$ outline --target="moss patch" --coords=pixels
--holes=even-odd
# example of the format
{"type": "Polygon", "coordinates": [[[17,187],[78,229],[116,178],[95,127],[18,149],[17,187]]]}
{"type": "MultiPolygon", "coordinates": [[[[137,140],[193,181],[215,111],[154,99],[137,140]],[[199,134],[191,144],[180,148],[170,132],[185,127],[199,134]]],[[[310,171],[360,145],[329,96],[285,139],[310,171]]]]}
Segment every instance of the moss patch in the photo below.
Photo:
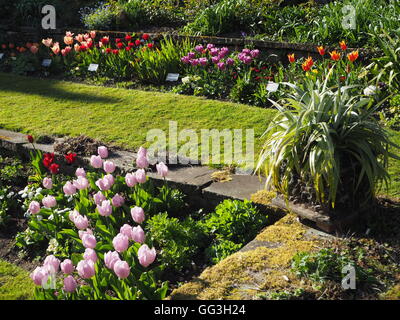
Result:
{"type": "Polygon", "coordinates": [[[14,265],[4,261],[0,260],[0,300],[29,300],[33,298],[34,285],[32,281],[29,277],[29,273],[26,271],[14,265]]]}
{"type": "Polygon", "coordinates": [[[290,273],[290,265],[291,259],[298,251],[312,251],[318,248],[319,239],[306,239],[305,234],[306,228],[299,223],[294,215],[291,214],[286,216],[273,225],[266,228],[256,239],[262,241],[270,241],[276,243],[280,243],[280,246],[266,247],[257,247],[253,250],[244,252],[238,252],[230,256],[216,265],[205,270],[196,280],[186,284],[173,291],[171,295],[171,299],[198,299],[202,300],[217,299],[240,299],[251,298],[259,290],[263,290],[271,288],[288,288],[288,279],[291,286],[300,281],[296,279],[290,273]]]}
{"type": "Polygon", "coordinates": [[[270,205],[272,200],[276,195],[276,193],[274,192],[269,191],[265,190],[260,190],[255,193],[251,195],[251,199],[250,200],[255,203],[266,205],[270,205]]]}

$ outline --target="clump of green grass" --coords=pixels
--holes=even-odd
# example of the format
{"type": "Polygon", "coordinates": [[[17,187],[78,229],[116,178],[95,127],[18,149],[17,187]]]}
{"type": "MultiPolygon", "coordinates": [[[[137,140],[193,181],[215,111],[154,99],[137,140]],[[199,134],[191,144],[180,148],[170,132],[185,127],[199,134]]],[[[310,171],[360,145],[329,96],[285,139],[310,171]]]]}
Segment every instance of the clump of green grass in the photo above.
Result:
{"type": "Polygon", "coordinates": [[[33,298],[34,284],[30,278],[28,272],[13,264],[0,260],[0,300],[29,300],[33,298]]]}

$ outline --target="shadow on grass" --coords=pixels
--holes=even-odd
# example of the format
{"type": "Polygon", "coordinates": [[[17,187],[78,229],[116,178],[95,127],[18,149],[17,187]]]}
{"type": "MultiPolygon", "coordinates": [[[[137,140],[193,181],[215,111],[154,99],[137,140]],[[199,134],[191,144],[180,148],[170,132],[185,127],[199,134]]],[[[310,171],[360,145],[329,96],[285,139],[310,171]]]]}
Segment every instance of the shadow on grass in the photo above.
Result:
{"type": "Polygon", "coordinates": [[[93,89],[97,94],[88,93],[92,90],[87,90],[83,93],[74,92],[79,85],[80,84],[70,83],[71,87],[73,87],[74,91],[70,91],[60,86],[61,83],[64,87],[69,85],[68,82],[50,79],[45,79],[12,75],[11,77],[4,73],[0,73],[0,91],[10,91],[25,94],[33,94],[56,99],[59,100],[63,100],[74,101],[84,103],[115,103],[119,101],[117,98],[101,96],[100,95],[102,88],[95,88],[93,89]]]}

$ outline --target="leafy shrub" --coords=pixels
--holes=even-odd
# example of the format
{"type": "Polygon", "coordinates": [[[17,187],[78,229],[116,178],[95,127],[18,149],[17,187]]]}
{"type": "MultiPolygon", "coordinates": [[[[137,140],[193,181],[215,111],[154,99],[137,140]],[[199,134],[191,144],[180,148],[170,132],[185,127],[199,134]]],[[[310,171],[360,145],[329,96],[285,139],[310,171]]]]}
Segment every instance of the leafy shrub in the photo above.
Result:
{"type": "Polygon", "coordinates": [[[18,55],[15,57],[16,59],[11,61],[11,69],[13,73],[20,75],[27,75],[32,73],[36,71],[40,68],[40,64],[39,61],[36,56],[28,53],[29,54],[22,54],[18,55]]]}
{"type": "Polygon", "coordinates": [[[359,205],[364,205],[369,202],[383,182],[387,182],[389,178],[387,170],[388,160],[391,155],[388,151],[389,145],[393,145],[384,129],[374,115],[379,105],[371,106],[372,100],[351,94],[351,87],[343,87],[336,91],[327,88],[327,78],[324,83],[307,81],[304,89],[291,85],[296,91],[295,95],[290,95],[283,105],[275,103],[279,113],[265,133],[267,138],[260,156],[257,170],[264,170],[267,177],[267,183],[275,187],[280,192],[288,196],[293,191],[288,189],[297,175],[304,183],[310,183],[316,194],[317,200],[328,207],[334,208],[337,196],[344,206],[359,205]]]}
{"type": "Polygon", "coordinates": [[[87,7],[80,9],[79,13],[81,17],[81,21],[86,28],[96,30],[111,30],[116,20],[117,15],[117,11],[112,5],[105,3],[100,3],[94,7],[87,7]]]}
{"type": "Polygon", "coordinates": [[[340,283],[343,278],[346,274],[342,274],[343,267],[352,266],[356,269],[356,279],[359,281],[372,281],[371,272],[362,268],[355,263],[348,255],[336,253],[331,249],[324,248],[315,253],[304,252],[300,252],[295,255],[292,260],[292,270],[298,277],[305,277],[317,282],[324,282],[328,280],[340,283]]]}
{"type": "Polygon", "coordinates": [[[166,268],[179,271],[191,264],[193,258],[204,244],[206,237],[202,226],[190,217],[182,221],[176,218],[170,218],[167,213],[161,213],[148,220],[146,227],[153,242],[161,251],[159,259],[162,264],[166,266],[166,268]]]}
{"type": "Polygon", "coordinates": [[[267,221],[267,217],[261,213],[254,207],[250,201],[229,200],[225,200],[216,207],[215,211],[205,218],[204,225],[206,227],[207,231],[215,235],[217,239],[232,241],[237,244],[244,244],[251,240],[255,237],[262,227],[266,225],[267,221]]]}
{"type": "Polygon", "coordinates": [[[207,259],[211,261],[214,265],[215,264],[224,259],[230,255],[236,252],[242,248],[242,244],[237,244],[231,241],[227,240],[217,240],[217,241],[207,248],[205,252],[207,259]]]}

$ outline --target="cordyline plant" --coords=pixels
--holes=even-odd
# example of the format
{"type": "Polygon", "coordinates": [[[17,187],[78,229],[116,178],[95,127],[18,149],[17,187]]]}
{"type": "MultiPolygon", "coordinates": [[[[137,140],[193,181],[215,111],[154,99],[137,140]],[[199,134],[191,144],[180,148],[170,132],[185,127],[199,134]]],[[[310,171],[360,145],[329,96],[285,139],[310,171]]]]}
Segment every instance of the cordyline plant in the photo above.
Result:
{"type": "MultiPolygon", "coordinates": [[[[145,219],[145,210],[149,210],[152,204],[168,200],[169,189],[166,183],[162,189],[160,198],[151,197],[145,171],[148,166],[147,153],[143,147],[139,150],[136,162],[138,169],[133,173],[127,173],[125,177],[113,175],[116,167],[112,161],[105,159],[109,156],[107,148],[102,146],[98,150],[98,155],[93,155],[90,160],[91,165],[95,170],[87,173],[83,168],[76,169],[76,177],[66,181],[57,172],[53,153],[43,155],[38,151],[32,152],[32,160],[36,173],[36,182],[40,177],[43,188],[30,199],[28,213],[28,225],[31,230],[40,234],[47,239],[52,238],[59,244],[69,244],[70,248],[58,257],[69,257],[62,262],[52,254],[46,257],[43,266],[36,268],[30,276],[36,285],[35,296],[38,299],[162,299],[167,295],[168,283],[159,284],[155,277],[162,267],[149,268],[156,258],[156,251],[147,240],[141,225],[145,219]]],[[[159,174],[164,178],[168,173],[168,168],[163,162],[156,165],[159,174]]],[[[74,161],[76,154],[66,154],[65,159],[69,165],[74,161]]]]}
{"type": "Polygon", "coordinates": [[[398,158],[389,151],[389,146],[395,146],[389,139],[388,134],[375,118],[374,113],[379,106],[371,106],[372,99],[349,94],[354,87],[340,87],[334,92],[327,85],[332,69],[323,83],[310,80],[305,82],[304,89],[289,83],[284,83],[294,89],[295,94],[289,96],[283,105],[271,101],[280,113],[273,121],[264,134],[267,138],[260,156],[256,171],[265,171],[268,186],[272,186],[279,192],[290,197],[289,183],[293,177],[299,178],[314,189],[317,201],[322,204],[325,208],[334,209],[338,196],[349,199],[353,203],[360,206],[369,202],[383,182],[387,184],[389,177],[387,170],[389,157],[398,158]]]}

